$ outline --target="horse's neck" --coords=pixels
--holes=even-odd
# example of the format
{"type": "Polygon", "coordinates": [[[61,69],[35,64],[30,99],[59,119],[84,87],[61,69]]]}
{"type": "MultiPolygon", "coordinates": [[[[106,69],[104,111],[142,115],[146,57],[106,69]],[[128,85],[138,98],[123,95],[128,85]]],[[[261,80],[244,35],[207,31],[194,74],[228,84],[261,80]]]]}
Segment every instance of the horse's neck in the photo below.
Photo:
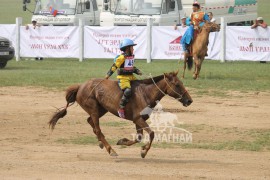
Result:
{"type": "Polygon", "coordinates": [[[160,79],[160,81],[156,83],[156,86],[154,83],[150,85],[149,84],[146,88],[146,91],[148,95],[147,98],[147,102],[151,107],[155,107],[157,101],[160,101],[165,95],[164,96],[165,91],[164,93],[166,86],[166,84],[163,78],[161,81],[160,79]]]}
{"type": "Polygon", "coordinates": [[[199,33],[196,39],[198,41],[199,40],[201,44],[207,44],[209,37],[210,32],[203,28],[202,29],[200,33],[199,33]]]}

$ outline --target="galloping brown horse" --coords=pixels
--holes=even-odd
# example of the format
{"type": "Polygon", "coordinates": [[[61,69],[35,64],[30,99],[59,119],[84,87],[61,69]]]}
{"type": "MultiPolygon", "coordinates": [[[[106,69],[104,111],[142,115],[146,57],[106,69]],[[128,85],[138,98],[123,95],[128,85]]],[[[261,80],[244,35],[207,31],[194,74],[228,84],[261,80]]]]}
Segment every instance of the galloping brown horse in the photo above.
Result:
{"type": "Polygon", "coordinates": [[[220,26],[217,24],[209,22],[205,22],[205,23],[199,31],[200,31],[197,36],[194,40],[191,47],[192,51],[189,57],[185,59],[184,60],[184,67],[183,76],[181,77],[185,78],[184,77],[186,66],[187,63],[188,65],[188,69],[191,70],[193,65],[193,57],[194,59],[195,69],[194,71],[193,78],[196,79],[200,76],[199,75],[202,63],[205,58],[205,56],[207,53],[208,48],[207,47],[209,40],[209,36],[210,32],[215,32],[220,30],[220,26]]]}
{"type": "MultiPolygon", "coordinates": [[[[108,153],[112,156],[117,156],[117,154],[106,140],[99,125],[99,118],[108,112],[118,116],[117,112],[122,93],[116,81],[101,79],[92,79],[82,84],[69,87],[66,92],[66,99],[67,103],[65,108],[55,113],[49,122],[51,128],[53,130],[58,120],[66,115],[68,107],[76,101],[89,115],[88,122],[92,127],[98,139],[100,148],[105,147],[108,153]]],[[[154,136],[154,132],[149,127],[146,121],[149,117],[149,114],[141,115],[141,112],[147,107],[155,107],[157,100],[161,100],[165,95],[169,95],[182,103],[186,107],[192,103],[192,99],[182,83],[177,76],[177,72],[171,72],[156,77],[143,80],[137,80],[132,82],[132,92],[133,94],[129,102],[125,108],[126,115],[126,119],[133,121],[136,127],[137,134],[141,135],[145,129],[149,134],[150,140],[146,145],[142,146],[141,155],[144,158],[151,146],[154,136]]],[[[138,142],[142,139],[130,140],[123,138],[118,141],[117,145],[125,145],[129,146],[138,142]]]]}

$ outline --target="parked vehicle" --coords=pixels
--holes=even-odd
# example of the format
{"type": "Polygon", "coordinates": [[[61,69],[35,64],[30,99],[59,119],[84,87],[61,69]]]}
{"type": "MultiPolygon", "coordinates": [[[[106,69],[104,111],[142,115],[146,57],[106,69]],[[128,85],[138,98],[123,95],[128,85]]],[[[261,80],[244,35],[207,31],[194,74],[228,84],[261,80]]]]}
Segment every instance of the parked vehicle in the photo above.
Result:
{"type": "MultiPolygon", "coordinates": [[[[181,17],[190,15],[192,11],[192,5],[195,0],[103,0],[103,8],[101,12],[100,19],[100,26],[137,25],[146,25],[148,18],[152,18],[154,25],[170,26],[173,24],[180,23],[181,17]]],[[[237,25],[244,25],[257,18],[257,0],[198,0],[204,12],[212,12],[216,20],[216,23],[220,23],[220,17],[224,17],[226,22],[230,24],[237,25]]]]}
{"type": "MultiPolygon", "coordinates": [[[[32,19],[36,19],[39,24],[46,25],[78,25],[78,19],[80,18],[84,19],[85,25],[98,26],[127,26],[132,25],[143,26],[147,24],[147,19],[152,17],[154,25],[166,26],[170,26],[173,24],[180,23],[181,17],[190,15],[192,11],[192,4],[195,0],[36,0],[36,4],[32,19]]],[[[206,12],[213,12],[216,23],[220,23],[220,17],[224,17],[226,22],[232,25],[242,25],[249,24],[257,18],[257,0],[198,0],[202,7],[202,10],[206,12]]],[[[27,3],[30,3],[30,0],[23,0],[24,5],[23,7],[24,11],[28,10],[27,3]]]]}
{"type": "Polygon", "coordinates": [[[8,38],[0,37],[0,69],[4,68],[7,64],[7,63],[9,60],[13,59],[15,52],[13,47],[12,46],[12,42],[7,39],[8,38]]]}
{"type": "Polygon", "coordinates": [[[35,8],[33,12],[27,8],[27,4],[31,2],[30,0],[23,0],[23,10],[25,11],[27,10],[33,13],[32,20],[35,19],[39,24],[44,25],[64,26],[73,25],[78,25],[80,17],[84,20],[84,25],[98,26],[100,23],[100,18],[99,20],[100,15],[101,3],[99,8],[96,0],[36,0],[35,8]]]}

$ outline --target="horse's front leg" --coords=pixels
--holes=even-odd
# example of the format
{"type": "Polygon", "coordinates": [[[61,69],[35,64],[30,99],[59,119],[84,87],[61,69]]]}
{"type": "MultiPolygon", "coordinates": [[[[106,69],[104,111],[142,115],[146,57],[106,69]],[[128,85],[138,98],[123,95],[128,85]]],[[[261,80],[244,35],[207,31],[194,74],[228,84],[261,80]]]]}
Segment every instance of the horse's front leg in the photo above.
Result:
{"type": "Polygon", "coordinates": [[[193,76],[193,78],[195,81],[198,77],[198,66],[199,60],[197,55],[195,56],[194,57],[194,62],[195,68],[193,76]]]}
{"type": "Polygon", "coordinates": [[[140,128],[145,130],[147,133],[148,131],[148,133],[150,137],[150,143],[149,141],[146,145],[142,146],[141,153],[141,157],[144,158],[146,157],[144,156],[146,156],[148,152],[151,147],[152,141],[153,143],[154,135],[154,131],[151,130],[149,126],[145,121],[144,119],[140,118],[134,121],[134,123],[140,127],[140,128]]]}
{"type": "Polygon", "coordinates": [[[134,140],[130,140],[126,138],[120,139],[117,143],[117,145],[121,145],[130,146],[139,142],[141,142],[142,137],[143,133],[143,129],[137,125],[136,124],[137,138],[136,136],[134,140]]]}
{"type": "Polygon", "coordinates": [[[195,80],[199,78],[199,76],[201,68],[202,62],[204,60],[198,59],[196,62],[196,72],[194,74],[194,78],[195,80]]]}

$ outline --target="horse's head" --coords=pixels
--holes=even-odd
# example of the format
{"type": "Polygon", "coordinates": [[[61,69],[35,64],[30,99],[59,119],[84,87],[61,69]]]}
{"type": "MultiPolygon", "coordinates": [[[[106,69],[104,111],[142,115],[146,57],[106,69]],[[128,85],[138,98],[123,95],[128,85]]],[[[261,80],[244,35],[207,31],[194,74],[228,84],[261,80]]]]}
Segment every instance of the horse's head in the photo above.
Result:
{"type": "Polygon", "coordinates": [[[217,24],[212,22],[205,22],[204,26],[202,27],[205,28],[207,31],[212,32],[219,32],[220,30],[220,25],[217,24]]]}
{"type": "Polygon", "coordinates": [[[193,101],[191,97],[185,88],[183,84],[179,79],[177,76],[178,72],[177,70],[177,72],[165,73],[164,75],[164,79],[166,83],[166,88],[165,92],[170,96],[175,98],[179,101],[186,107],[190,105],[193,101]]]}

